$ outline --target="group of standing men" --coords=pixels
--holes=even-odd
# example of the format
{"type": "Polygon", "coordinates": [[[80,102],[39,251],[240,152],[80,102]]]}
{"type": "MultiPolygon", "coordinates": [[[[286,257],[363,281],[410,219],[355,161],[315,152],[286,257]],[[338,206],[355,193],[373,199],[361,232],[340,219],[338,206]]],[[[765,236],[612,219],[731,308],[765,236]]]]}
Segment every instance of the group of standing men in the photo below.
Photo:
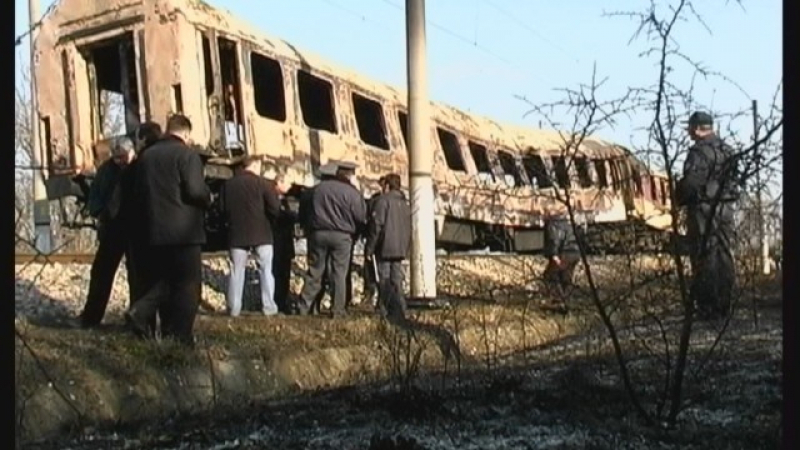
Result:
{"type": "MultiPolygon", "coordinates": [[[[263,314],[292,313],[303,315],[316,313],[326,286],[332,294],[332,317],[346,316],[355,241],[365,236],[365,265],[373,275],[365,277],[368,292],[377,280],[379,313],[393,315],[405,313],[403,261],[407,258],[411,242],[411,212],[397,173],[381,178],[381,190],[367,202],[355,184],[355,165],[330,163],[320,167],[320,183],[302,194],[298,215],[293,214],[286,203],[287,185],[281,175],[270,181],[261,176],[261,161],[246,156],[235,176],[226,182],[221,195],[232,265],[227,295],[228,312],[232,317],[240,315],[247,258],[252,250],[258,255],[263,314]],[[294,306],[288,297],[294,246],[294,224],[299,220],[307,240],[308,271],[303,288],[294,306]],[[275,257],[290,264],[273,265],[275,257]]],[[[99,247],[92,267],[88,299],[79,320],[85,329],[101,324],[117,268],[126,255],[131,303],[125,316],[128,327],[142,337],[154,336],[158,314],[162,335],[192,345],[194,321],[200,301],[202,277],[201,249],[206,240],[204,218],[211,201],[200,155],[190,147],[191,122],[183,114],[170,117],[163,135],[158,124],[148,122],[139,127],[134,137],[121,139],[111,149],[111,158],[99,167],[89,195],[88,210],[98,220],[99,247]]],[[[687,130],[695,142],[686,159],[683,177],[675,187],[676,202],[688,209],[688,227],[693,275],[691,294],[702,318],[720,317],[728,312],[736,276],[733,260],[733,205],[739,198],[738,168],[733,150],[713,132],[713,118],[704,112],[691,115],[687,130]]],[[[569,222],[562,218],[549,220],[546,227],[546,253],[549,263],[544,279],[564,295],[580,257],[580,246],[569,222]]]]}
{"type": "MultiPolygon", "coordinates": [[[[231,269],[226,298],[228,315],[240,315],[247,259],[251,251],[257,255],[264,315],[295,313],[305,315],[317,310],[327,284],[333,294],[332,316],[345,315],[350,281],[354,242],[366,236],[366,256],[377,270],[380,312],[404,312],[402,262],[407,256],[411,240],[410,207],[400,188],[400,175],[392,174],[382,178],[381,191],[369,201],[369,207],[355,184],[355,166],[348,164],[328,164],[320,168],[320,184],[302,193],[298,214],[294,214],[286,202],[289,187],[280,173],[272,180],[263,179],[260,159],[248,155],[241,161],[235,175],[224,184],[219,198],[230,251],[231,269]],[[295,303],[290,296],[291,261],[294,256],[294,226],[298,221],[306,233],[309,267],[303,290],[295,303]]],[[[202,275],[201,250],[206,241],[205,214],[213,199],[204,178],[204,164],[198,152],[191,148],[191,122],[183,114],[170,117],[164,131],[153,121],[142,124],[133,136],[120,138],[111,148],[111,158],[99,167],[89,193],[88,210],[97,219],[99,244],[93,264],[87,301],[79,318],[81,328],[93,328],[101,323],[110,297],[114,278],[124,255],[128,274],[130,306],[125,314],[126,326],[140,337],[155,337],[158,317],[161,335],[192,346],[194,323],[201,297],[202,275]]]]}
{"type": "Polygon", "coordinates": [[[261,163],[256,157],[245,157],[241,169],[224,186],[222,192],[222,208],[226,222],[232,265],[227,298],[228,314],[235,317],[241,313],[242,294],[248,255],[253,252],[257,255],[263,313],[268,316],[280,313],[304,315],[319,313],[321,300],[326,290],[332,294],[331,316],[345,317],[352,295],[352,263],[355,244],[360,238],[365,238],[365,267],[374,269],[366,284],[368,291],[374,283],[378,285],[378,311],[382,314],[405,314],[402,262],[407,257],[411,240],[410,209],[402,191],[400,176],[393,173],[382,178],[380,184],[381,190],[367,202],[355,184],[355,165],[346,163],[328,163],[319,168],[320,184],[299,194],[299,209],[296,214],[290,209],[287,200],[289,187],[280,173],[272,182],[261,176],[261,163]],[[302,290],[292,303],[289,293],[290,272],[294,243],[293,234],[295,222],[300,224],[306,237],[308,270],[302,290]]]}
{"type": "MultiPolygon", "coordinates": [[[[355,242],[360,237],[365,237],[364,251],[366,272],[372,274],[363,278],[377,281],[378,295],[378,311],[383,315],[401,316],[405,314],[406,305],[403,295],[404,274],[402,264],[408,255],[411,243],[411,211],[406,198],[401,189],[401,180],[398,174],[385,175],[380,182],[381,190],[367,202],[354,184],[355,168],[348,164],[328,164],[320,169],[322,181],[303,196],[300,205],[299,218],[307,238],[308,274],[297,303],[297,313],[303,315],[319,312],[319,303],[327,283],[332,293],[332,317],[346,316],[346,308],[351,292],[351,266],[355,242]]],[[[369,292],[371,283],[366,285],[369,292]]]]}

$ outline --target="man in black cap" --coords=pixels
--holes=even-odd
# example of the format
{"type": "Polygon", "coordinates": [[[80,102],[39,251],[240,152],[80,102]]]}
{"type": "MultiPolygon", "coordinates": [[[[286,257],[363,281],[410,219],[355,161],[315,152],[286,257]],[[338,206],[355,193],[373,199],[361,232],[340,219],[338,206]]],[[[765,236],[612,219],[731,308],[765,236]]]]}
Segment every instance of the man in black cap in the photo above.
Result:
{"type": "Polygon", "coordinates": [[[298,303],[298,308],[301,315],[308,314],[322,289],[323,276],[327,269],[333,290],[332,316],[337,317],[346,315],[346,281],[353,240],[356,234],[366,223],[366,206],[363,198],[351,181],[353,170],[339,163],[334,179],[324,180],[314,188],[308,206],[308,219],[306,224],[309,267],[308,272],[298,303]]]}
{"type": "Polygon", "coordinates": [[[736,156],[732,148],[722,141],[713,131],[713,118],[705,112],[695,112],[689,117],[687,130],[694,144],[689,150],[684,166],[683,177],[676,185],[676,203],[687,208],[687,235],[690,245],[690,258],[693,275],[690,294],[702,320],[724,317],[729,311],[736,277],[732,251],[734,227],[734,203],[738,201],[740,184],[736,156]]]}

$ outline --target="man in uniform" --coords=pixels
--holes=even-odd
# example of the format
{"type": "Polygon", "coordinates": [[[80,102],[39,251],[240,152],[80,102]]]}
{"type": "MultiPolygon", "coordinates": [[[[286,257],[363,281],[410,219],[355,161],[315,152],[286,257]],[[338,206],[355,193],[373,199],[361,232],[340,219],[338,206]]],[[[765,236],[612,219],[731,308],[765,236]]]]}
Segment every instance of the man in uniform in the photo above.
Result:
{"type": "MultiPolygon", "coordinates": [[[[322,182],[328,180],[335,180],[338,166],[334,163],[330,162],[319,167],[317,175],[319,182],[313,187],[304,191],[300,194],[298,213],[298,220],[301,226],[306,242],[306,262],[307,268],[311,266],[310,254],[308,250],[308,243],[311,232],[310,223],[312,215],[314,189],[322,182]]],[[[330,288],[330,283],[328,270],[329,264],[326,264],[326,270],[322,278],[322,286],[310,309],[313,314],[319,313],[322,301],[326,292],[329,292],[332,299],[333,294],[330,288]]]]}
{"type": "Polygon", "coordinates": [[[307,246],[309,265],[308,273],[298,303],[298,308],[301,315],[308,314],[323,288],[323,276],[327,270],[332,287],[333,295],[332,317],[346,316],[347,276],[354,237],[366,222],[366,206],[363,198],[351,181],[353,171],[346,167],[338,167],[335,178],[322,181],[315,187],[306,207],[308,211],[307,229],[308,233],[307,246]]]}
{"type": "Polygon", "coordinates": [[[676,186],[676,200],[678,205],[687,207],[687,235],[690,246],[690,259],[693,275],[690,294],[701,319],[721,318],[728,313],[731,305],[731,298],[736,279],[732,250],[734,239],[734,203],[739,199],[739,187],[737,159],[732,149],[713,132],[713,118],[705,112],[695,112],[689,117],[687,130],[694,144],[690,149],[684,164],[683,176],[676,186]]]}
{"type": "Polygon", "coordinates": [[[547,218],[545,225],[545,238],[544,254],[549,261],[542,276],[551,296],[559,303],[561,308],[567,308],[566,301],[569,294],[569,290],[574,286],[573,281],[574,271],[580,259],[580,249],[577,236],[567,214],[562,215],[554,215],[547,218]]]}
{"type": "MultiPolygon", "coordinates": [[[[353,241],[351,246],[346,278],[346,303],[347,307],[353,306],[353,275],[354,261],[355,245],[360,239],[366,235],[366,223],[363,223],[353,237],[353,241]]],[[[357,166],[355,163],[344,161],[335,163],[338,171],[354,186],[359,193],[361,192],[355,173],[357,166]]]]}

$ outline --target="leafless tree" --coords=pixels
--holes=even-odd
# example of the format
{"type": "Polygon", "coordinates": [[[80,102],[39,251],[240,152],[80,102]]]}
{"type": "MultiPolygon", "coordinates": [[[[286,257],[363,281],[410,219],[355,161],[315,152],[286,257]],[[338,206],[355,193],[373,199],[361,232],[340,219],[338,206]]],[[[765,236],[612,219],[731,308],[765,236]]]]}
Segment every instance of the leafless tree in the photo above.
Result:
{"type": "MultiPolygon", "coordinates": [[[[694,79],[702,77],[737,86],[730,78],[712,71],[682,52],[676,40],[679,25],[691,19],[705,24],[690,0],[657,2],[653,0],[644,11],[607,13],[611,17],[626,17],[635,21],[637,28],[632,40],[644,39],[650,46],[639,56],[656,59],[658,69],[654,84],[647,86],[630,88],[619,100],[601,100],[599,92],[604,80],[599,81],[593,72],[590,84],[573,89],[562,89],[563,99],[549,104],[532,106],[531,112],[540,116],[554,128],[563,130],[561,150],[571,165],[585,139],[606,128],[614,127],[623,116],[652,117],[646,129],[648,140],[644,148],[634,148],[635,155],[666,172],[669,182],[671,236],[681,235],[682,213],[675,201],[675,186],[681,170],[680,164],[689,146],[688,138],[681,123],[693,109],[701,109],[694,97],[694,79]],[[689,86],[679,86],[672,75],[677,65],[687,66],[695,75],[689,86]],[[571,123],[556,123],[557,111],[571,123]]],[[[634,408],[646,423],[675,425],[679,414],[684,409],[684,379],[690,375],[696,380],[725,331],[727,322],[720,327],[715,342],[702,352],[693,352],[691,345],[694,317],[694,305],[689,295],[687,267],[677,245],[669,246],[671,261],[660,284],[669,288],[658,293],[650,288],[646,280],[631,275],[628,291],[610,295],[599,291],[588,257],[586,245],[581,244],[582,264],[588,286],[588,294],[609,335],[620,371],[620,377],[634,408]],[[636,387],[629,363],[642,349],[658,354],[663,361],[663,382],[653,408],[649,408],[642,398],[642,389],[636,387]],[[622,328],[636,330],[636,321],[653,323],[663,330],[659,351],[646,342],[625,343],[622,328]],[[666,324],[668,315],[677,313],[678,325],[671,332],[666,324]],[[633,309],[640,312],[630,321],[633,309]],[[665,292],[671,292],[671,297],[665,298],[665,292]]],[[[763,181],[774,177],[766,175],[780,170],[782,146],[778,139],[782,124],[782,109],[777,102],[779,87],[767,113],[755,119],[759,137],[742,137],[733,131],[732,122],[749,112],[749,105],[732,114],[713,112],[718,120],[727,123],[722,137],[735,148],[749,195],[765,188],[763,181]]],[[[555,189],[558,199],[565,205],[573,226],[576,230],[578,212],[569,189],[555,189]]],[[[626,237],[629,269],[633,269],[637,251],[635,244],[637,231],[633,229],[626,237]]],[[[630,179],[620,181],[629,186],[640,182],[630,179]]]]}

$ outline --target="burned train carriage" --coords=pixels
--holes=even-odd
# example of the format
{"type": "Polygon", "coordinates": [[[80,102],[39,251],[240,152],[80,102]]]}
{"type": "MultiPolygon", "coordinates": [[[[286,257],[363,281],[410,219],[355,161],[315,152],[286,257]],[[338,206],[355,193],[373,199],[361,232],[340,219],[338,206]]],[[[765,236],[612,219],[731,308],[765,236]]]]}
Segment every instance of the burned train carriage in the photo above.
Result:
{"type": "MultiPolygon", "coordinates": [[[[62,0],[43,21],[34,45],[37,57],[38,103],[50,196],[54,199],[76,194],[64,180],[75,180],[90,173],[108,157],[109,97],[122,106],[120,134],[133,131],[142,120],[164,122],[171,113],[182,112],[194,123],[193,138],[207,158],[207,178],[214,190],[230,173],[231,164],[243,154],[262,155],[297,185],[312,186],[316,167],[330,160],[352,160],[360,165],[359,180],[366,190],[377,190],[377,179],[386,172],[408,173],[406,93],[329,64],[280,40],[269,38],[236,19],[197,0],[117,0],[109,2],[62,0]]],[[[651,233],[669,229],[667,179],[650,171],[622,147],[590,137],[576,151],[564,153],[564,141],[558,132],[507,126],[433,102],[430,145],[435,153],[434,172],[437,242],[442,247],[479,248],[489,246],[499,250],[525,252],[542,248],[542,218],[565,210],[557,195],[569,191],[575,206],[588,220],[589,228],[614,230],[633,225],[651,233]]]]}

